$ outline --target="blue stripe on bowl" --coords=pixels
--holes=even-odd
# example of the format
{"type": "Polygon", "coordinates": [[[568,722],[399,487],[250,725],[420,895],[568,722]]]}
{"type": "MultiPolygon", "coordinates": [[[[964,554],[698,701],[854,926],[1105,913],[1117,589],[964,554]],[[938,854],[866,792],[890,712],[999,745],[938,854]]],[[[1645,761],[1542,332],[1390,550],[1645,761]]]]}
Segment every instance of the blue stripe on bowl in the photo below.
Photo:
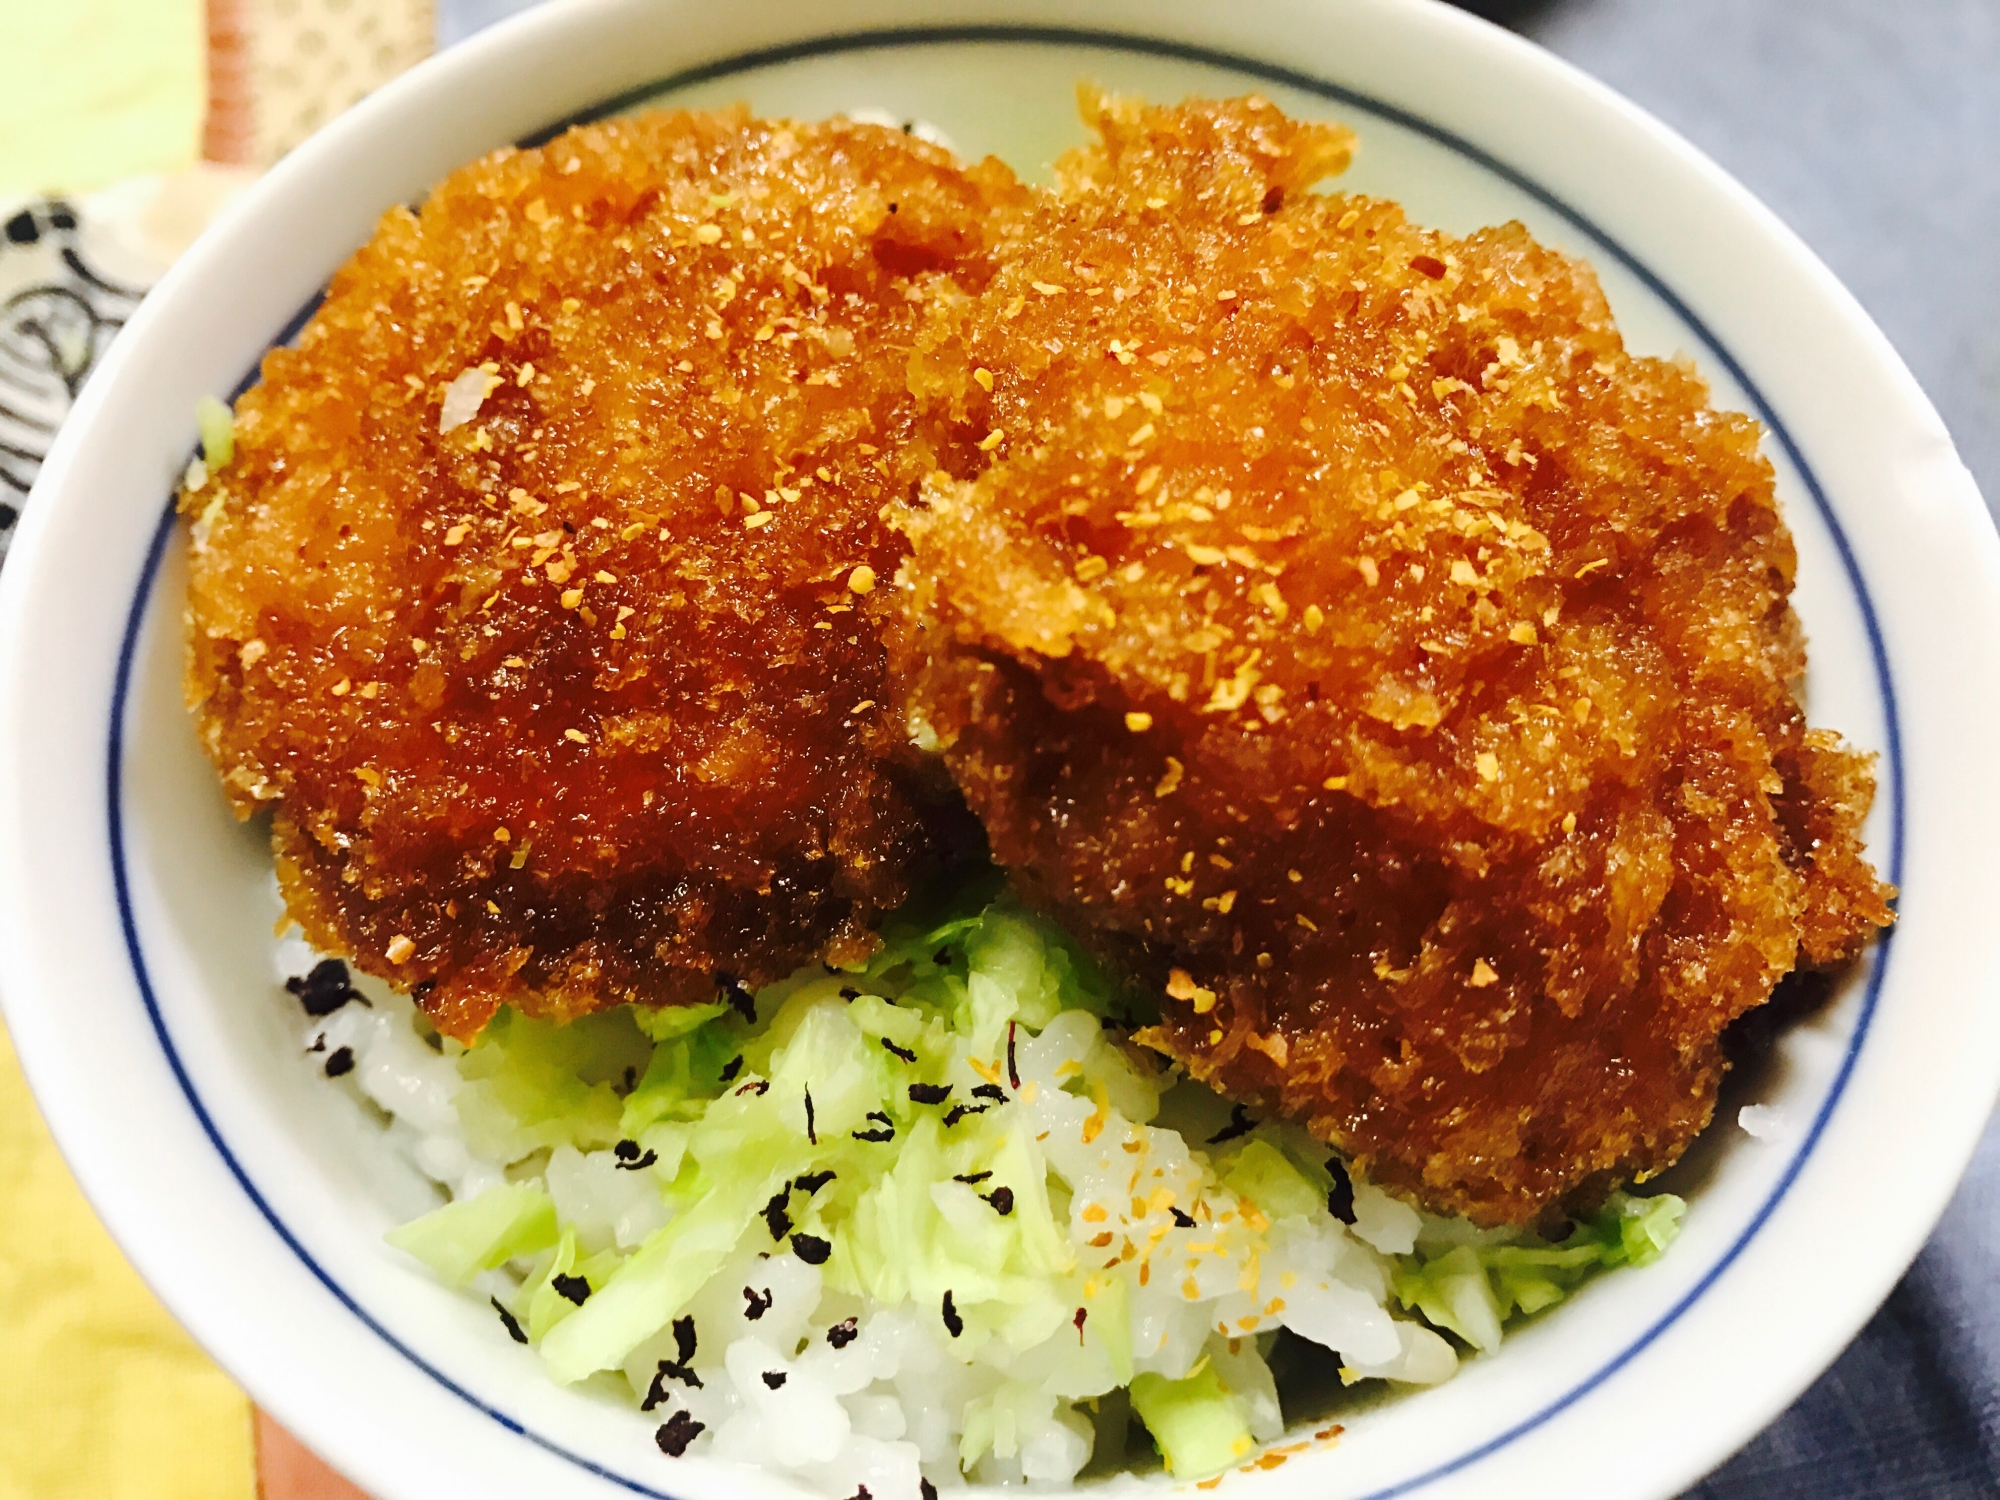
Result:
{"type": "MultiPolygon", "coordinates": [[[[1283,66],[1175,41],[1098,29],[1037,26],[972,25],[882,29],[821,37],[735,55],[690,68],[601,102],[524,137],[522,146],[539,145],[569,127],[621,112],[673,90],[791,61],[858,51],[974,42],[1085,47],[1173,59],[1224,69],[1366,111],[1429,138],[1511,184],[1576,227],[1663,301],[1733,378],[1800,477],[1835,546],[1864,623],[1885,717],[1890,827],[1888,870],[1890,882],[1901,883],[1906,837],[1902,741],[1896,694],[1883,636],[1854,550],[1807,459],[1762,391],[1711,329],[1645,264],[1582,213],[1535,180],[1419,114],[1283,66]]],[[[392,1334],[325,1270],[272,1209],[219,1133],[168,1032],[151,982],[130,896],[123,824],[122,776],[126,707],[143,616],[175,523],[171,503],[152,541],[138,582],[121,646],[109,727],[107,786],[111,857],[122,928],[141,997],[166,1059],[204,1132],[259,1212],[316,1279],[365,1326],[437,1383],[500,1425],[553,1454],[634,1494],[667,1500],[674,1497],[575,1453],[480,1399],[392,1334]]],[[[1851,1038],[1831,1086],[1794,1158],[1742,1233],[1679,1301],[1620,1352],[1563,1394],[1493,1438],[1361,1498],[1393,1500],[1467,1468],[1544,1425],[1625,1367],[1683,1316],[1733,1264],[1770,1218],[1815,1149],[1852,1073],[1874,1018],[1893,947],[1892,932],[1880,940],[1851,1038]]],[[[292,340],[319,304],[317,296],[297,314],[273,345],[292,340]]],[[[237,394],[256,380],[255,369],[246,376],[237,394]]]]}

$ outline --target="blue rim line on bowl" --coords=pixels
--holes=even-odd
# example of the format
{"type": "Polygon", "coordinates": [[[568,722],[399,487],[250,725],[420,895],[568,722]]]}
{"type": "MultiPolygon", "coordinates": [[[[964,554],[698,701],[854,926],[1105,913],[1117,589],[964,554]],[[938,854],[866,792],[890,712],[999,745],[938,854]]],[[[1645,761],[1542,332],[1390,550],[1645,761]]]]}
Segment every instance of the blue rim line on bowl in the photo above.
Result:
{"type": "MultiPolygon", "coordinates": [[[[1707,325],[1644,264],[1581,212],[1528,176],[1430,120],[1355,90],[1281,66],[1177,41],[1097,29],[1042,26],[967,25],[881,29],[839,34],[731,55],[621,93],[522,138],[522,146],[540,145],[566,129],[622,112],[671,91],[785,62],[857,51],[972,42],[1068,45],[1169,58],[1233,71],[1372,113],[1440,144],[1518,188],[1583,232],[1659,297],[1731,375],[1796,471],[1832,538],[1862,616],[1883,704],[1890,808],[1889,881],[1900,885],[1906,839],[1901,734],[1893,680],[1875,610],[1850,542],[1804,455],[1757,385],[1707,325]]],[[[110,849],[121,927],[143,1003],[172,1072],[204,1132],[259,1213],[326,1290],[382,1340],[440,1385],[504,1427],[585,1471],[653,1500],[675,1498],[571,1451],[483,1401],[398,1339],[324,1269],[271,1208],[216,1128],[169,1034],[152,985],[132,906],[124,840],[122,782],[126,709],[137,645],[151,593],[176,521],[171,501],[148,548],[121,643],[109,725],[107,770],[110,849]]],[[[1797,1152],[1743,1232],[1687,1292],[1633,1342],[1566,1392],[1511,1427],[1452,1458],[1370,1493],[1360,1500],[1393,1500],[1467,1468],[1541,1426],[1609,1379],[1673,1325],[1739,1257],[1783,1199],[1815,1148],[1850,1078],[1877,1007],[1893,945],[1893,928],[1878,939],[1854,1029],[1832,1082],[1797,1152]]],[[[273,342],[275,348],[294,339],[322,300],[315,294],[273,342]]],[[[239,395],[258,377],[254,368],[235,392],[239,395]]]]}

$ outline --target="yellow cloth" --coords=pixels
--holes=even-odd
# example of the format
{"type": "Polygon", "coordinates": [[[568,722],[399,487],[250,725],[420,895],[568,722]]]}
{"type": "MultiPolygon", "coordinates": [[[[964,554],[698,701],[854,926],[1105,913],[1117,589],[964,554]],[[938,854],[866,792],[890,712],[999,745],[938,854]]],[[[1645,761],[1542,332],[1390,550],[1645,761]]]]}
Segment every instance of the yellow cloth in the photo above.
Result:
{"type": "Polygon", "coordinates": [[[245,1398],[159,1306],[95,1218],[59,1155],[31,1099],[5,1031],[0,1028],[0,1211],[8,1230],[0,1239],[0,1500],[252,1500],[256,1492],[250,1412],[245,1398]]]}
{"type": "Polygon", "coordinates": [[[206,95],[206,32],[203,0],[0,0],[0,195],[87,191],[126,177],[187,166],[198,155],[206,95]]]}

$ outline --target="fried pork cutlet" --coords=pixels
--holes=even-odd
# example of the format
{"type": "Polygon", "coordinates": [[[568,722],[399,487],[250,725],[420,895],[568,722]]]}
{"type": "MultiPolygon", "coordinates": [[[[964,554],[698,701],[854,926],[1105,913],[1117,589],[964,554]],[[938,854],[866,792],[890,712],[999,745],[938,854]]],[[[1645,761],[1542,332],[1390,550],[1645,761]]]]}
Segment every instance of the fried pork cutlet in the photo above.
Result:
{"type": "Polygon", "coordinates": [[[1792,687],[1806,664],[1789,596],[1795,559],[1754,421],[1713,408],[1691,369],[1627,354],[1591,271],[1510,225],[1460,238],[1412,227],[1393,203],[1305,191],[1347,160],[1349,136],[1251,100],[1163,109],[1086,98],[1101,145],[1073,156],[999,253],[1005,267],[973,297],[936,304],[913,369],[926,400],[989,439],[992,465],[973,482],[938,477],[904,522],[915,544],[903,581],[915,623],[896,649],[916,721],[938,742],[1001,860],[1043,904],[1133,959],[1171,998],[1153,1040],[1223,1092],[1304,1120],[1388,1185],[1487,1223],[1519,1222],[1668,1166],[1709,1118],[1725,1064],[1718,1036],[1793,969],[1842,965],[1892,913],[1858,842],[1873,788],[1869,761],[1805,722],[1792,687]]]}
{"type": "Polygon", "coordinates": [[[182,495],[192,541],[188,695],[239,814],[268,809],[288,909],[314,943],[410,989],[447,1033],[471,1036],[502,1002],[561,1017],[612,1004],[710,998],[717,973],[762,983],[817,955],[865,952],[869,926],[941,852],[934,796],[887,701],[882,648],[864,606],[904,548],[877,512],[949,456],[920,427],[904,371],[926,288],[948,273],[976,287],[988,272],[982,225],[1017,188],[997,163],[969,170],[926,144],[875,126],[754,121],[740,113],[651,115],[576,129],[539,150],[501,151],[450,176],[416,213],[395,209],[337,277],[295,349],[274,351],[236,411],[233,461],[182,495]]]}

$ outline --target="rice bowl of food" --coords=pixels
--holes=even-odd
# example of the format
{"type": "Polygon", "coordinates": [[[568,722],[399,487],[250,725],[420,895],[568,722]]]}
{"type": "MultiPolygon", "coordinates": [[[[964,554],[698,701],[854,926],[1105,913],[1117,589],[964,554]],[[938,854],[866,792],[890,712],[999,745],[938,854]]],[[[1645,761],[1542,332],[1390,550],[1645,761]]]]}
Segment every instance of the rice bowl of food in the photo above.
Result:
{"type": "Polygon", "coordinates": [[[171,1305],[277,1415],[374,1492],[922,1495],[970,1487],[1524,1494],[1558,1461],[1632,1495],[1667,1495],[1729,1452],[1821,1368],[1900,1274],[1954,1182],[1996,1086],[1973,919],[1991,878],[1971,855],[1996,817],[1965,723],[1991,712],[1991,524],[1909,378],[1818,265],[1684,145],[1542,56],[1441,7],[1354,4],[1236,16],[869,13],[809,36],[781,14],[581,5],[526,19],[416,73],[298,154],[159,291],[67,433],[6,580],[7,1012],[39,1096],[97,1206],[171,1305]],[[1882,1200],[1829,1264],[1813,1260],[1857,1175],[1882,1200]]]}

